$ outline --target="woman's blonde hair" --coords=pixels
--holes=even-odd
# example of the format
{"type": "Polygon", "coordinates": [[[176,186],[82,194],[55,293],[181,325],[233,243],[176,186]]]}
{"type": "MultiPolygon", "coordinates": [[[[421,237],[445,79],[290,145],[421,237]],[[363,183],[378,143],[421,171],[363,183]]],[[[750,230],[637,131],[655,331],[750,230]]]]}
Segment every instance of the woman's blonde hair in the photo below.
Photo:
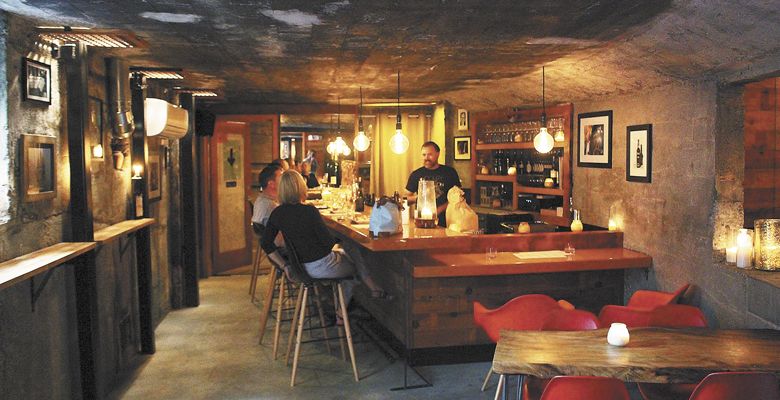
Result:
{"type": "Polygon", "coordinates": [[[307,185],[299,172],[291,169],[286,171],[282,174],[279,182],[279,186],[277,190],[277,199],[280,204],[298,204],[304,201],[307,196],[307,185]]]}

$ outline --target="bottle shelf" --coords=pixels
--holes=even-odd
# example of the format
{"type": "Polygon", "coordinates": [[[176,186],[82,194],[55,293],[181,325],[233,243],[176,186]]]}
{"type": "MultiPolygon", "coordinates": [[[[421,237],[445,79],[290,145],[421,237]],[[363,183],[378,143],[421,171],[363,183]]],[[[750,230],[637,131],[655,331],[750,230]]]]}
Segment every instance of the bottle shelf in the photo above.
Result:
{"type": "Polygon", "coordinates": [[[514,189],[515,194],[520,193],[539,194],[543,195],[547,195],[564,196],[564,191],[560,188],[549,188],[528,186],[524,186],[519,184],[515,184],[514,189]]]}
{"type": "Polygon", "coordinates": [[[500,182],[504,182],[515,183],[515,175],[485,175],[479,174],[475,176],[477,181],[500,182]]]}

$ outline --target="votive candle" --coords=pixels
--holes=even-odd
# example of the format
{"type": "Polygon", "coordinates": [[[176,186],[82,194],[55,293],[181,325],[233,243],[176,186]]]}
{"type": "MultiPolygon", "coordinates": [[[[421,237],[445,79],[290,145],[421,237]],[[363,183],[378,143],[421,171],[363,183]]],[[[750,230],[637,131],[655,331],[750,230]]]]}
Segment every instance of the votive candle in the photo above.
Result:
{"type": "Polygon", "coordinates": [[[617,346],[624,346],[629,343],[630,337],[627,327],[624,323],[612,323],[608,331],[607,340],[610,345],[617,346]]]}

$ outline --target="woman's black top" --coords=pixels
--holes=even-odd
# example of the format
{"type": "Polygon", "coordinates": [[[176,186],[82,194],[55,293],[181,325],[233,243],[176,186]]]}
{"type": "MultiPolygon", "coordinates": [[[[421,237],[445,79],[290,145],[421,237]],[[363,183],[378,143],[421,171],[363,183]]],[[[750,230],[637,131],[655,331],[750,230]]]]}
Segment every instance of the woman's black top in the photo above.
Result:
{"type": "Polygon", "coordinates": [[[306,179],[307,187],[311,189],[311,188],[315,188],[319,186],[320,184],[317,179],[314,173],[313,172],[308,175],[307,175],[306,179]]]}
{"type": "Polygon", "coordinates": [[[290,240],[298,253],[299,259],[303,263],[319,260],[330,253],[336,241],[330,233],[317,209],[313,205],[295,204],[282,204],[275,208],[268,220],[261,242],[262,249],[268,254],[276,250],[274,239],[279,231],[283,233],[286,240],[290,240]]]}

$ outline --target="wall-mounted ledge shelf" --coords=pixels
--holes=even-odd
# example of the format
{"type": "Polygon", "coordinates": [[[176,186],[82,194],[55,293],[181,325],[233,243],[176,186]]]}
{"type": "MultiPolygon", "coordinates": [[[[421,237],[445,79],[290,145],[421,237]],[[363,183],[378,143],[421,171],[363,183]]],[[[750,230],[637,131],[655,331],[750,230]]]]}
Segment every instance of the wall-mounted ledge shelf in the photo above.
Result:
{"type": "Polygon", "coordinates": [[[64,242],[47,247],[25,255],[0,263],[0,290],[13,285],[18,282],[35,276],[41,274],[78,256],[96,248],[97,244],[93,242],[64,242]]]}
{"type": "Polygon", "coordinates": [[[94,233],[94,241],[102,245],[111,242],[119,237],[139,230],[154,224],[155,220],[152,218],[144,218],[140,219],[130,220],[123,221],[99,230],[94,233]]]}

